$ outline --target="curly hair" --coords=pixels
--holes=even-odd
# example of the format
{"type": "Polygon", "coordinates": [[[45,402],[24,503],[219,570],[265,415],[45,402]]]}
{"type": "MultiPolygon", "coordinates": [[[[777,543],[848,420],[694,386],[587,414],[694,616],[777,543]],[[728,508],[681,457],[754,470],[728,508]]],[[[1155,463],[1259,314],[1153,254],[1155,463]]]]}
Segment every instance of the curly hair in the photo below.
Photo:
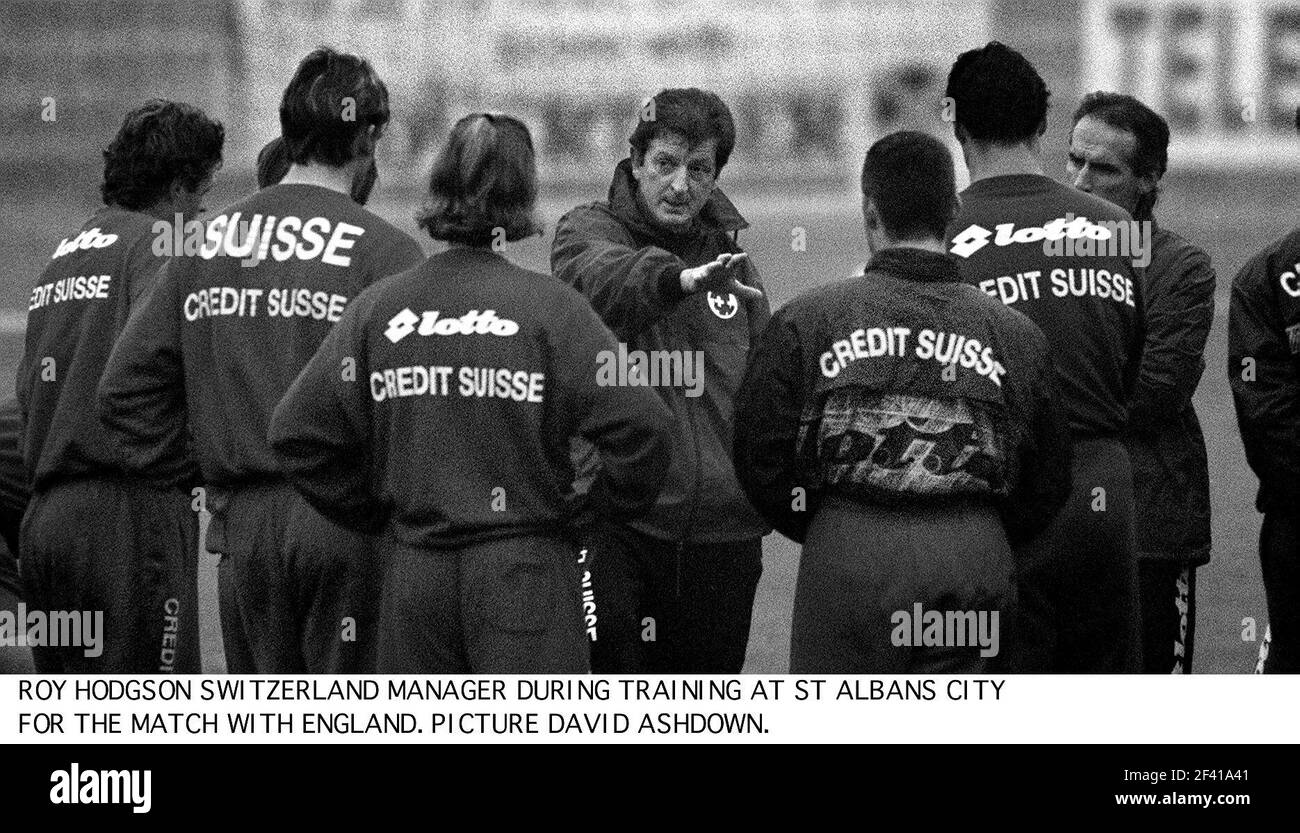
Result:
{"type": "Polygon", "coordinates": [[[517,119],[508,115],[479,113],[466,116],[457,122],[432,168],[428,194],[415,220],[433,239],[473,246],[489,245],[501,233],[507,241],[516,241],[542,232],[542,227],[535,214],[537,187],[534,147],[527,127],[517,119]]]}
{"type": "Polygon", "coordinates": [[[1024,142],[1041,133],[1045,123],[1050,94],[1046,84],[1031,63],[1019,52],[997,41],[992,41],[983,47],[962,53],[955,62],[948,76],[945,95],[955,104],[955,122],[977,141],[1013,144],[1024,142]]]}
{"type": "Polygon", "coordinates": [[[201,109],[188,104],[153,98],[127,115],[122,126],[103,154],[105,165],[101,193],[105,204],[141,211],[165,199],[173,182],[188,190],[194,190],[221,164],[225,130],[220,122],[209,118],[201,109]]]}
{"type": "Polygon", "coordinates": [[[390,119],[388,90],[368,61],[355,55],[342,53],[327,47],[320,47],[310,53],[301,61],[282,98],[280,109],[281,128],[290,162],[300,164],[316,162],[333,167],[342,167],[354,158],[371,152],[373,147],[362,141],[372,126],[378,134],[390,119]]]}

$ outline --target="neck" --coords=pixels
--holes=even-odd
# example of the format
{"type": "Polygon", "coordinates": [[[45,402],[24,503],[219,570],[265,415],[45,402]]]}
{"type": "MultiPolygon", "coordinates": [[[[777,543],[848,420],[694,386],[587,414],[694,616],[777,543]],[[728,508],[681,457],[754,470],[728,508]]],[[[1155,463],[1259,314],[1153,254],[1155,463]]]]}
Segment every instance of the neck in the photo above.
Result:
{"type": "Polygon", "coordinates": [[[1044,174],[1038,140],[1036,138],[1027,143],[1007,144],[986,143],[967,141],[963,146],[963,153],[972,183],[984,179],[1000,176],[1020,174],[1044,174]]]}
{"type": "Polygon", "coordinates": [[[874,254],[891,249],[906,248],[919,249],[939,253],[946,253],[947,249],[944,241],[937,238],[928,237],[900,240],[887,239],[872,252],[874,254]]]}
{"type": "Polygon", "coordinates": [[[353,177],[351,165],[339,168],[322,165],[302,164],[294,163],[279,184],[302,184],[318,186],[350,196],[353,177]]]}

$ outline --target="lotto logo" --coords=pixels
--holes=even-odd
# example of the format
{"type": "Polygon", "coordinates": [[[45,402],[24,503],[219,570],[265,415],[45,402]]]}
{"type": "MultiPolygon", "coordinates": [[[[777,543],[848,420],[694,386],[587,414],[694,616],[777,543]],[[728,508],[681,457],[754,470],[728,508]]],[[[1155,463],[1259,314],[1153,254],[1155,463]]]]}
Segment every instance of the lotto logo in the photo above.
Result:
{"type": "Polygon", "coordinates": [[[422,336],[475,335],[489,334],[504,337],[512,336],[519,331],[519,324],[511,320],[497,317],[494,310],[472,310],[457,318],[440,318],[440,311],[425,311],[421,317],[407,307],[391,318],[385,331],[385,336],[394,344],[414,332],[422,336]]]}
{"type": "Polygon", "coordinates": [[[950,253],[966,258],[986,245],[987,239],[991,236],[991,232],[978,225],[971,225],[953,238],[950,253]]]}
{"type": "Polygon", "coordinates": [[[58,246],[51,259],[56,259],[77,250],[87,250],[91,248],[104,248],[116,242],[119,237],[115,234],[102,234],[99,226],[80,233],[70,240],[64,239],[58,246]]]}
{"type": "Polygon", "coordinates": [[[1076,217],[1070,215],[1050,221],[1042,226],[1028,226],[1017,229],[1014,223],[1004,223],[996,226],[996,234],[975,223],[953,237],[950,253],[965,258],[987,245],[991,236],[995,246],[1001,246],[1067,239],[1074,240],[1086,236],[1095,240],[1107,240],[1113,236],[1110,222],[1099,224],[1088,221],[1086,217],[1076,217]]]}

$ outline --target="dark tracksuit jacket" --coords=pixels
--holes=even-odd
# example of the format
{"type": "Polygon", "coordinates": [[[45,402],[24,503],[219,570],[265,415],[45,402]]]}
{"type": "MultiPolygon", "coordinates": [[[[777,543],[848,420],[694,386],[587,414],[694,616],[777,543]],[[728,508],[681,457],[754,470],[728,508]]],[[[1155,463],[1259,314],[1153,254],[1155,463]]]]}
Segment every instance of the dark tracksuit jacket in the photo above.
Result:
{"type": "Polygon", "coordinates": [[[21,556],[29,604],[45,609],[104,610],[104,643],[102,655],[91,659],[75,648],[36,650],[37,660],[47,671],[199,671],[196,595],[197,519],[182,488],[192,483],[195,473],[178,443],[165,446],[138,471],[129,466],[95,413],[93,399],[115,341],[153,284],[165,258],[155,251],[155,240],[170,222],[110,205],[93,214],[78,233],[60,242],[30,294],[24,356],[17,373],[17,399],[23,418],[20,446],[34,496],[26,512],[21,556]]]}
{"type": "MultiPolygon", "coordinates": [[[[584,556],[593,559],[593,589],[601,601],[599,634],[592,645],[593,670],[612,673],[738,673],[743,665],[755,592],[762,568],[761,537],[771,530],[744,497],[731,463],[733,401],[750,351],[770,316],[769,301],[709,291],[685,295],[680,288],[681,271],[711,261],[723,252],[739,252],[738,233],[749,226],[722,192],[715,190],[688,231],[667,235],[646,219],[639,205],[629,159],[618,164],[606,201],[578,206],[559,221],[550,257],[554,275],[581,292],[627,351],[656,355],[703,356],[703,395],[688,397],[686,388],[661,385],[657,390],[673,413],[668,477],[656,505],[643,517],[626,524],[596,524],[584,537],[584,556]],[[645,621],[656,622],[655,639],[645,639],[645,621]]],[[[735,269],[742,283],[763,290],[756,268],[748,259],[735,269]]],[[[590,477],[592,459],[588,455],[577,488],[590,477]]]]}
{"type": "Polygon", "coordinates": [[[800,296],[774,315],[749,366],[736,402],[735,470],[751,501],[779,531],[806,546],[800,567],[791,650],[791,672],[857,673],[924,670],[977,670],[985,666],[968,651],[938,651],[939,658],[897,651],[888,644],[892,613],[920,604],[1009,610],[1015,601],[1007,540],[1020,543],[1043,531],[1070,491],[1070,439],[1045,338],[1030,320],[960,281],[954,257],[908,247],[879,251],[862,276],[830,284],[800,296]],[[952,542],[960,542],[961,557],[949,558],[952,542]]]}
{"type": "Polygon", "coordinates": [[[1264,515],[1261,537],[1261,563],[1268,604],[1272,643],[1265,667],[1266,672],[1294,672],[1300,669],[1300,528],[1296,508],[1300,503],[1300,276],[1300,230],[1294,231],[1258,253],[1237,273],[1232,284],[1229,315],[1228,374],[1246,458],[1260,483],[1255,505],[1264,515]]]}
{"type": "Polygon", "coordinates": [[[1130,403],[1130,420],[1124,441],[1133,466],[1144,664],[1149,673],[1190,673],[1193,653],[1195,626],[1195,568],[1209,561],[1211,542],[1209,480],[1205,442],[1192,399],[1205,367],[1203,352],[1214,317],[1215,272],[1206,253],[1169,230],[1158,227],[1153,218],[1150,263],[1144,268],[1145,342],[1139,375],[1130,403]]]}
{"type": "MultiPolygon", "coordinates": [[[[687,397],[683,388],[657,387],[673,414],[672,458],[665,487],[652,511],[629,524],[635,530],[661,540],[704,544],[756,539],[771,531],[745,499],[730,461],[733,401],[751,348],[771,316],[767,299],[743,300],[735,295],[705,292],[684,296],[678,279],[682,270],[709,262],[724,252],[740,252],[735,236],[748,225],[721,191],[715,191],[692,231],[676,237],[665,236],[648,223],[637,203],[628,159],[618,165],[607,201],[578,206],[558,222],[550,259],[554,275],[582,293],[615,336],[629,350],[698,350],[704,353],[704,391],[699,397],[687,397]]],[[[756,268],[747,259],[741,283],[763,290],[756,268]]]]}
{"type": "Polygon", "coordinates": [[[1135,525],[1139,556],[1142,560],[1188,562],[1196,566],[1208,563],[1211,544],[1209,482],[1205,443],[1192,399],[1205,367],[1203,354],[1214,314],[1215,273],[1206,253],[1169,230],[1158,227],[1153,231],[1151,261],[1144,269],[1145,341],[1138,378],[1130,402],[1126,442],[1134,468],[1137,515],[1135,525]]]}
{"type": "MultiPolygon", "coordinates": [[[[532,598],[488,595],[485,606],[531,607],[550,599],[568,633],[554,640],[586,650],[571,525],[587,512],[626,521],[652,507],[667,470],[668,409],[650,388],[602,384],[601,357],[616,354],[617,344],[582,296],[548,276],[526,271],[488,250],[454,247],[416,268],[379,282],[356,299],[279,404],[271,424],[270,440],[283,469],[315,508],[344,526],[372,533],[387,525],[386,548],[416,551],[426,563],[491,542],[514,546],[508,539],[543,537],[565,542],[557,549],[568,581],[558,596],[545,591],[532,598]],[[566,502],[574,476],[568,449],[573,436],[583,436],[598,449],[602,466],[583,508],[566,502]],[[338,366],[355,357],[356,380],[340,381],[338,366]]],[[[477,661],[471,610],[460,611],[471,671],[535,669],[527,657],[511,657],[511,667],[477,661]]],[[[421,587],[427,606],[456,603],[442,597],[443,587],[421,587]]],[[[468,564],[446,584],[475,582],[480,564],[468,564]]],[[[486,617],[521,617],[523,610],[488,610],[486,617]]],[[[402,647],[381,645],[381,658],[402,647]]]]}
{"type": "Polygon", "coordinates": [[[1021,670],[1106,671],[1136,670],[1140,662],[1131,467],[1121,441],[1138,375],[1144,340],[1142,275],[1131,263],[1137,254],[1097,253],[1096,244],[1115,245],[1108,237],[1121,232],[1102,223],[1131,223],[1130,215],[1115,205],[1039,175],[1019,174],[977,180],[962,195],[962,209],[950,228],[949,251],[959,257],[962,278],[1032,319],[1047,337],[1074,439],[1074,492],[1045,534],[1019,552],[1019,606],[1015,663],[1021,670]]]}
{"type": "Polygon", "coordinates": [[[147,471],[160,451],[187,435],[206,486],[213,519],[208,531],[209,549],[229,556],[222,563],[222,619],[230,670],[341,670],[350,660],[340,658],[339,627],[332,604],[362,606],[364,600],[338,600],[357,550],[365,545],[302,507],[283,477],[266,437],[272,410],[352,299],[372,282],[422,260],[420,246],[406,234],[357,205],[346,195],[313,185],[281,184],[257,192],[211,217],[192,249],[170,261],[146,303],[132,318],[112,354],[99,391],[99,408],[129,470],[147,471]]]}

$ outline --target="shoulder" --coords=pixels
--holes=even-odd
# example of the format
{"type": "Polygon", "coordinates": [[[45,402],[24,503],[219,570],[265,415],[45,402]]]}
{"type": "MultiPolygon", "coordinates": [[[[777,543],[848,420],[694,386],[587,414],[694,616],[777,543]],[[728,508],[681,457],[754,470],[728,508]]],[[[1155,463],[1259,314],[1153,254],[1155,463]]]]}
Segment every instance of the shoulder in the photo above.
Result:
{"type": "Polygon", "coordinates": [[[1233,289],[1252,289],[1271,282],[1276,275],[1272,273],[1287,269],[1295,270],[1300,261],[1300,227],[1267,245],[1251,257],[1233,279],[1233,289]]]}
{"type": "Polygon", "coordinates": [[[557,235],[560,231],[579,232],[588,232],[614,228],[623,229],[624,225],[606,201],[593,201],[575,207],[564,214],[557,224],[557,235]]]}

